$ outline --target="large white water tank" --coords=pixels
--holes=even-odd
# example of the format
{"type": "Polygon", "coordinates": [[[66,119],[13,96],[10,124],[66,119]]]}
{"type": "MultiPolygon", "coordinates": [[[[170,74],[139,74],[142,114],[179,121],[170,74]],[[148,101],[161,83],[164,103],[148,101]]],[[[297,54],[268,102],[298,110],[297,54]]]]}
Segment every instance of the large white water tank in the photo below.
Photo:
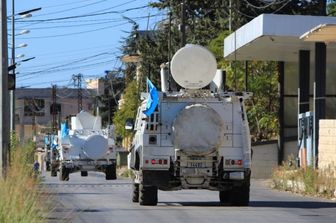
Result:
{"type": "Polygon", "coordinates": [[[173,57],[171,63],[171,72],[174,79],[179,85],[187,89],[199,89],[204,87],[208,85],[212,81],[215,76],[217,68],[216,60],[214,56],[210,51],[203,47],[198,45],[189,44],[177,51],[173,57]]]}
{"type": "Polygon", "coordinates": [[[108,140],[102,136],[100,135],[90,135],[85,141],[82,148],[83,150],[83,151],[87,157],[95,160],[100,158],[104,157],[104,156],[108,150],[108,140]]]}
{"type": "Polygon", "coordinates": [[[223,144],[224,136],[224,124],[220,115],[213,109],[205,105],[201,104],[192,104],[194,105],[187,106],[179,113],[174,122],[172,128],[172,138],[174,147],[181,150],[187,154],[192,155],[205,155],[215,151],[217,149],[223,144]]]}

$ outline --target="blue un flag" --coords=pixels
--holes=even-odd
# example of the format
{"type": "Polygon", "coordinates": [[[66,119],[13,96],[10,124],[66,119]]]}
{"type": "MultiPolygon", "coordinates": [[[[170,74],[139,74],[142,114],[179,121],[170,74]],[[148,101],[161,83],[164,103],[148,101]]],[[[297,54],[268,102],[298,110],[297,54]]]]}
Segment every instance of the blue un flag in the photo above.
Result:
{"type": "Polygon", "coordinates": [[[69,135],[69,131],[68,124],[66,122],[62,122],[64,123],[61,123],[61,138],[63,138],[69,135]]]}
{"type": "Polygon", "coordinates": [[[143,112],[146,116],[150,116],[155,110],[158,104],[159,100],[158,92],[156,88],[151,81],[147,78],[147,83],[149,92],[149,96],[147,100],[146,108],[143,112]]]}

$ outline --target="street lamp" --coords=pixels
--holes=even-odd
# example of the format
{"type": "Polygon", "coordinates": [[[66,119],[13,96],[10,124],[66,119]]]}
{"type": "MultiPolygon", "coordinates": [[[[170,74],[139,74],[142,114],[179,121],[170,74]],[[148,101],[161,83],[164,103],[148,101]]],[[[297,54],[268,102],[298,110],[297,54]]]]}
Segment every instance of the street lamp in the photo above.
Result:
{"type": "Polygon", "coordinates": [[[23,48],[28,46],[28,44],[24,43],[20,44],[15,48],[23,48]]]}
{"type": "Polygon", "coordinates": [[[21,16],[22,20],[24,18],[28,18],[32,17],[32,14],[25,14],[21,16]]]}
{"type": "MultiPolygon", "coordinates": [[[[21,30],[23,31],[19,31],[21,32],[16,35],[22,35],[30,33],[30,30],[21,30]]],[[[16,34],[11,34],[14,35],[16,34]]],[[[12,36],[12,38],[13,38],[13,37],[12,36]]]]}
{"type": "MultiPolygon", "coordinates": [[[[30,13],[41,10],[43,8],[36,8],[28,10],[15,14],[15,0],[12,0],[12,5],[11,26],[12,30],[11,31],[11,41],[12,45],[11,52],[11,58],[12,74],[13,82],[12,91],[11,89],[9,93],[10,95],[10,131],[14,131],[15,129],[15,84],[16,80],[15,67],[16,66],[15,59],[15,15],[18,15],[22,17],[20,18],[27,18],[32,17],[30,13]]],[[[21,35],[26,34],[30,32],[29,30],[23,30],[17,35],[21,35]]]]}
{"type": "MultiPolygon", "coordinates": [[[[17,58],[21,58],[25,57],[25,54],[20,54],[15,57],[17,58]]],[[[13,62],[13,64],[14,64],[14,63],[13,62]]]]}

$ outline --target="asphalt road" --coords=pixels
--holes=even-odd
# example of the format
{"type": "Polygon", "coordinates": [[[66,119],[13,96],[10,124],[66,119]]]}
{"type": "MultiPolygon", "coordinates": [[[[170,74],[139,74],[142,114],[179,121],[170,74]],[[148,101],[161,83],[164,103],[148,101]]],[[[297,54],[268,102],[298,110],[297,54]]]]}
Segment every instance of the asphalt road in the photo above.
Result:
{"type": "Polygon", "coordinates": [[[103,174],[94,172],[90,173],[88,177],[80,177],[79,173],[71,174],[69,182],[62,182],[55,178],[51,178],[48,172],[44,183],[51,192],[53,201],[56,205],[49,218],[49,222],[103,223],[107,222],[138,223],[149,223],[153,222],[168,223],[182,222],[184,223],[209,222],[213,223],[217,222],[234,223],[244,222],[253,223],[273,223],[277,222],[286,223],[336,223],[336,202],[320,199],[305,197],[285,192],[281,192],[270,189],[266,186],[264,181],[258,180],[253,180],[251,190],[251,201],[249,207],[232,207],[220,206],[218,199],[218,192],[203,190],[185,190],[173,192],[167,192],[159,191],[159,201],[158,205],[153,207],[143,206],[131,202],[131,184],[129,180],[124,180],[106,181],[103,174]]]}

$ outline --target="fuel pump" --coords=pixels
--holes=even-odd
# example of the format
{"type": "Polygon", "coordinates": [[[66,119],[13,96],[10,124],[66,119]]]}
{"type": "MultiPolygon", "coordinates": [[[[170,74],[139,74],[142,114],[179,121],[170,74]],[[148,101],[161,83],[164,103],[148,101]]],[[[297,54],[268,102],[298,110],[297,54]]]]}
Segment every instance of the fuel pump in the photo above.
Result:
{"type": "Polygon", "coordinates": [[[298,167],[314,166],[314,140],[313,142],[314,138],[313,136],[314,132],[314,113],[309,111],[304,113],[299,114],[298,119],[298,167]]]}

